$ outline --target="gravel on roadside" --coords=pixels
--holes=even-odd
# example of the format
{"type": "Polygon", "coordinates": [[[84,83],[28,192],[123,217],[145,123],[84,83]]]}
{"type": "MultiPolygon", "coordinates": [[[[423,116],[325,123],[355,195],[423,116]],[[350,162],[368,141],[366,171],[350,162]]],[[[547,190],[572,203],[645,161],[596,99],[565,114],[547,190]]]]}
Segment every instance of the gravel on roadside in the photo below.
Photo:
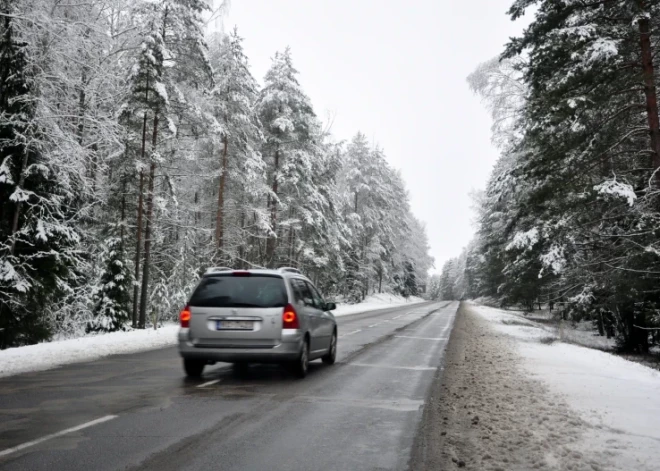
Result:
{"type": "Polygon", "coordinates": [[[510,339],[505,335],[497,332],[466,303],[461,304],[448,345],[443,368],[439,369],[423,412],[423,416],[414,443],[409,469],[414,471],[463,469],[500,471],[521,470],[581,470],[597,471],[614,469],[607,455],[592,453],[581,438],[589,427],[560,397],[551,395],[540,382],[526,377],[519,367],[519,358],[510,339]]]}

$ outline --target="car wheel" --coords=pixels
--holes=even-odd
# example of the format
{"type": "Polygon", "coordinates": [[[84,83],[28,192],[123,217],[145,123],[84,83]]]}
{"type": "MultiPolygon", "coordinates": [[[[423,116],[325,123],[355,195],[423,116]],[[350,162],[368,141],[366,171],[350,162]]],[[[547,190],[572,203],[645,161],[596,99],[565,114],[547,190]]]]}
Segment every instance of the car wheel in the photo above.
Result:
{"type": "Polygon", "coordinates": [[[332,365],[336,362],[337,346],[337,334],[335,330],[332,335],[328,353],[324,356],[322,358],[323,363],[328,365],[332,365]]]}
{"type": "Polygon", "coordinates": [[[205,361],[200,360],[188,359],[184,359],[184,368],[186,375],[190,378],[201,378],[203,370],[205,366],[205,361]]]}
{"type": "Polygon", "coordinates": [[[307,375],[309,364],[309,343],[307,339],[305,339],[297,360],[291,365],[292,372],[299,378],[303,378],[307,375]]]}

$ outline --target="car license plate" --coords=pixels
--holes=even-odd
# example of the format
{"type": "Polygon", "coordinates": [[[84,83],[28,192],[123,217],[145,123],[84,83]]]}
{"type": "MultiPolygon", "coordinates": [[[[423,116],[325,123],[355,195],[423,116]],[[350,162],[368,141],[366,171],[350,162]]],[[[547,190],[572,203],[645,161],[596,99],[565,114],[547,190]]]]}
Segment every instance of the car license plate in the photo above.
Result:
{"type": "Polygon", "coordinates": [[[217,320],[216,323],[216,330],[253,330],[253,321],[224,320],[217,320]]]}

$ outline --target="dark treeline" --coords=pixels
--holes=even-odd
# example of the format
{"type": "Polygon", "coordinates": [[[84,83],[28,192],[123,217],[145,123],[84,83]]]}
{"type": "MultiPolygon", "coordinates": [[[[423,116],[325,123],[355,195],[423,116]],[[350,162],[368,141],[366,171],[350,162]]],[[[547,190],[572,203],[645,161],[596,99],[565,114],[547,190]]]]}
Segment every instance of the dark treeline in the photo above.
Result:
{"type": "Polygon", "coordinates": [[[482,97],[493,118],[493,139],[502,151],[486,189],[478,199],[478,235],[459,258],[446,263],[442,278],[435,279],[436,290],[452,297],[492,297],[505,306],[520,306],[531,310],[539,302],[555,308],[564,319],[592,319],[598,328],[612,325],[622,351],[646,352],[660,341],[660,131],[657,102],[660,5],[658,1],[623,0],[590,2],[549,0],[517,0],[509,11],[513,20],[533,10],[533,21],[520,37],[511,39],[501,57],[482,65],[469,77],[470,86],[482,97]]]}

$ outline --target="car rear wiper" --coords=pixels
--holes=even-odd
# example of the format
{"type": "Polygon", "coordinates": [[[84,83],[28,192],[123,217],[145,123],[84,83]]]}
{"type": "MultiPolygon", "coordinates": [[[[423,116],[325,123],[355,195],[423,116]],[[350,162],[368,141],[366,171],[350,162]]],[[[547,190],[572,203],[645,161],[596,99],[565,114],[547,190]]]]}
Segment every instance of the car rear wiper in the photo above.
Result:
{"type": "Polygon", "coordinates": [[[227,302],[227,307],[236,307],[255,308],[263,308],[264,306],[256,304],[248,303],[233,302],[229,302],[228,304],[227,302]]]}

